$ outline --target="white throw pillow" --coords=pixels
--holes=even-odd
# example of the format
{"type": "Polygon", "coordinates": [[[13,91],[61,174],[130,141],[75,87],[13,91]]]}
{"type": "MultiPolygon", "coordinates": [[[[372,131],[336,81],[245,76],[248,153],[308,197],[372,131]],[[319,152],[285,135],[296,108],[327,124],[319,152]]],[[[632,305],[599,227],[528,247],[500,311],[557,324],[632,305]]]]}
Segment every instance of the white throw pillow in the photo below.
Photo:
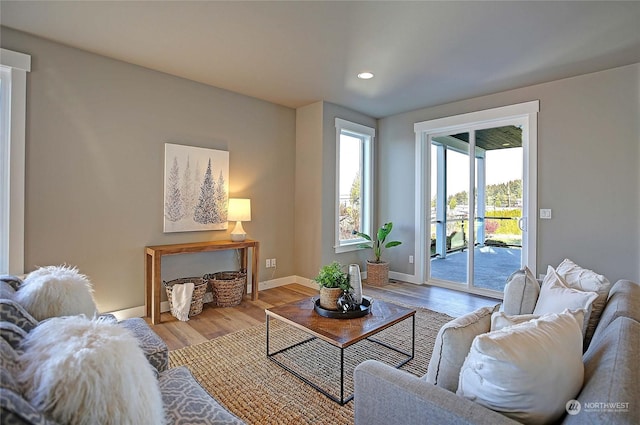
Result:
{"type": "Polygon", "coordinates": [[[469,351],[471,344],[476,336],[490,331],[491,319],[491,314],[497,310],[499,305],[492,307],[484,307],[448,322],[439,330],[434,345],[434,349],[428,367],[427,373],[423,378],[428,382],[453,392],[457,390],[460,370],[469,351]]]}
{"type": "Polygon", "coordinates": [[[28,275],[23,284],[15,294],[14,300],[20,304],[38,321],[53,317],[83,314],[90,318],[97,314],[97,308],[92,295],[93,291],[91,283],[85,275],[79,273],[75,267],[63,266],[50,266],[39,268],[28,275]]]}
{"type": "Polygon", "coordinates": [[[571,314],[552,314],[543,317],[476,337],[460,373],[460,380],[457,394],[518,421],[528,424],[541,424],[552,423],[564,414],[567,401],[576,397],[582,387],[584,376],[584,369],[582,361],[582,336],[578,322],[571,314]]]}
{"type": "Polygon", "coordinates": [[[569,287],[583,291],[588,291],[597,293],[597,297],[592,305],[592,309],[585,335],[585,347],[587,347],[595,331],[608,297],[611,286],[611,282],[602,275],[598,274],[591,270],[583,268],[566,258],[556,269],[556,272],[562,277],[569,287]]]}
{"type": "Polygon", "coordinates": [[[540,285],[529,268],[525,266],[522,270],[518,270],[508,277],[504,290],[503,303],[501,308],[507,315],[514,315],[531,314],[535,307],[540,291],[540,285]]]}
{"type": "Polygon", "coordinates": [[[23,342],[24,353],[18,358],[22,369],[19,378],[25,396],[32,405],[58,423],[76,425],[165,424],[165,418],[161,394],[153,368],[147,360],[133,335],[120,326],[102,321],[90,320],[80,315],[48,319],[41,323],[28,334],[23,342]]]}
{"type": "Polygon", "coordinates": [[[571,288],[564,281],[551,266],[548,266],[547,273],[543,281],[539,298],[533,313],[535,315],[541,316],[550,313],[560,313],[567,309],[572,310],[583,309],[586,311],[582,328],[587,329],[593,303],[598,295],[594,292],[586,292],[571,288]]]}
{"type": "Polygon", "coordinates": [[[490,330],[491,332],[499,330],[522,323],[527,322],[531,320],[537,319],[541,316],[531,314],[513,315],[509,315],[502,311],[492,313],[491,322],[491,326],[490,330]]]}
{"type": "MultiPolygon", "coordinates": [[[[491,321],[491,332],[498,330],[511,326],[512,326],[532,320],[540,318],[541,317],[533,314],[517,315],[508,315],[503,312],[496,312],[492,314],[491,321]]],[[[570,314],[574,316],[581,326],[581,330],[584,337],[585,329],[583,328],[584,316],[586,313],[586,309],[570,310],[566,309],[562,312],[565,314],[570,314]]]]}

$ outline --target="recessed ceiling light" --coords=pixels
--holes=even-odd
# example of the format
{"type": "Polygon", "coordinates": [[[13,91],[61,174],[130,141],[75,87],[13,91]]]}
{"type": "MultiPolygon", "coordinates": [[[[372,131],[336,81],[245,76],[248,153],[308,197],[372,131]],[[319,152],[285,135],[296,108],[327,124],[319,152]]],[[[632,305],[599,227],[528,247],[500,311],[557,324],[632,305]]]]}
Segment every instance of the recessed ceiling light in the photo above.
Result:
{"type": "Polygon", "coordinates": [[[365,80],[370,79],[374,77],[374,74],[370,72],[364,72],[360,73],[356,76],[360,79],[364,79],[365,80]]]}

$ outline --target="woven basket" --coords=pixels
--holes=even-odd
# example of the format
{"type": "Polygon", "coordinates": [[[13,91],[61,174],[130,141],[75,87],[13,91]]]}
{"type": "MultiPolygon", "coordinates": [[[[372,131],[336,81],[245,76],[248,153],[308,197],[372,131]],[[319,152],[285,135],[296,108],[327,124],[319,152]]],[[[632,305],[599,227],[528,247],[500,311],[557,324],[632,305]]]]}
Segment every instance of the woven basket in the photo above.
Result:
{"type": "Polygon", "coordinates": [[[387,262],[378,263],[367,261],[367,276],[366,283],[371,286],[378,286],[376,287],[387,285],[389,282],[388,278],[389,274],[389,263],[387,262]]]}
{"type": "Polygon", "coordinates": [[[191,301],[189,313],[189,317],[194,316],[201,313],[203,308],[203,300],[207,287],[207,281],[200,277],[189,277],[187,278],[183,278],[172,280],[168,282],[163,282],[166,289],[167,297],[171,309],[173,306],[172,295],[173,285],[178,284],[183,284],[189,282],[194,282],[194,288],[191,301]]]}
{"type": "Polygon", "coordinates": [[[203,279],[208,280],[209,284],[211,285],[214,305],[221,307],[227,307],[236,306],[241,303],[246,286],[247,278],[246,272],[232,271],[224,271],[211,274],[204,275],[203,279]]]}
{"type": "Polygon", "coordinates": [[[340,288],[332,288],[320,287],[320,306],[327,310],[338,310],[337,300],[338,300],[344,291],[340,288]]]}

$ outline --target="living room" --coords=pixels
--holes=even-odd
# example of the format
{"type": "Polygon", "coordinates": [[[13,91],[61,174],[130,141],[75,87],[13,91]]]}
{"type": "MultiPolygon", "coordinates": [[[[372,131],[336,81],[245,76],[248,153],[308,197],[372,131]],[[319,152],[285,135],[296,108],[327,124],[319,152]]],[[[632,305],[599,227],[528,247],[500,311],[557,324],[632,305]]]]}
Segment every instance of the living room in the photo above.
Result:
{"type": "MultiPolygon", "coordinates": [[[[640,112],[638,98],[640,70],[637,29],[630,30],[625,21],[637,22],[639,10],[631,4],[593,7],[627,7],[625,20],[617,23],[628,31],[630,43],[626,49],[614,50],[568,69],[562,78],[545,79],[544,74],[529,84],[496,91],[484,90],[492,81],[477,80],[465,96],[433,103],[432,99],[385,114],[357,111],[322,96],[293,108],[242,94],[242,78],[250,79],[258,69],[238,69],[239,82],[226,88],[219,88],[152,69],[141,58],[138,65],[71,46],[19,28],[20,12],[28,10],[27,19],[54,20],[36,10],[2,1],[1,48],[31,55],[31,69],[27,78],[24,249],[23,268],[14,273],[30,272],[40,265],[73,264],[92,279],[98,311],[134,316],[144,307],[144,246],[228,239],[232,224],[227,231],[163,233],[164,144],[171,143],[229,151],[229,195],[233,198],[251,198],[252,220],[243,224],[250,238],[260,241],[260,259],[277,258],[276,269],[259,264],[261,289],[294,282],[308,283],[322,265],[337,260],[344,264],[359,263],[364,272],[369,250],[338,254],[334,253],[335,117],[376,128],[375,223],[394,222],[394,238],[404,243],[387,252],[394,278],[410,281],[415,277],[415,267],[408,260],[415,252],[415,123],[539,99],[537,162],[537,207],[554,209],[552,220],[537,220],[536,274],[567,257],[605,275],[612,282],[622,278],[640,281],[640,112]]],[[[163,262],[163,281],[233,268],[237,261],[232,252],[170,257],[163,262]]],[[[592,38],[578,42],[584,51],[599,40],[600,31],[594,29],[592,38]]],[[[168,55],[162,45],[156,45],[147,55],[168,55]]],[[[517,64],[532,63],[530,71],[536,70],[537,57],[528,57],[517,64]]],[[[454,73],[431,64],[434,73],[454,73]]],[[[472,71],[459,78],[475,80],[472,71]]],[[[71,38],[82,39],[90,35],[78,33],[71,38]]],[[[176,70],[185,58],[175,59],[176,70]]]]}
{"type": "MultiPolygon", "coordinates": [[[[557,264],[570,252],[573,258],[615,280],[623,277],[637,280],[640,274],[637,262],[640,252],[638,120],[636,92],[638,65],[634,64],[484,96],[377,118],[323,100],[295,110],[104,57],[7,28],[8,4],[3,9],[2,48],[31,53],[34,66],[28,77],[24,272],[40,265],[67,263],[77,265],[93,279],[99,311],[110,312],[144,305],[143,252],[145,246],[228,238],[227,232],[162,233],[164,143],[174,143],[230,151],[230,197],[252,199],[252,221],[244,224],[250,238],[261,242],[261,258],[278,258],[276,270],[260,267],[260,281],[314,277],[321,265],[337,259],[344,264],[365,262],[368,251],[335,255],[333,248],[333,205],[325,200],[332,199],[335,150],[334,117],[378,128],[376,160],[376,221],[394,223],[394,237],[404,243],[388,253],[392,271],[413,276],[413,267],[407,260],[414,250],[414,122],[540,99],[538,138],[538,206],[555,210],[553,220],[539,221],[537,241],[537,268],[543,273],[546,264],[557,264]],[[304,156],[297,154],[305,145],[315,147],[304,156]]],[[[228,252],[166,260],[164,280],[211,272],[209,260],[233,267],[235,260],[228,252]]]]}

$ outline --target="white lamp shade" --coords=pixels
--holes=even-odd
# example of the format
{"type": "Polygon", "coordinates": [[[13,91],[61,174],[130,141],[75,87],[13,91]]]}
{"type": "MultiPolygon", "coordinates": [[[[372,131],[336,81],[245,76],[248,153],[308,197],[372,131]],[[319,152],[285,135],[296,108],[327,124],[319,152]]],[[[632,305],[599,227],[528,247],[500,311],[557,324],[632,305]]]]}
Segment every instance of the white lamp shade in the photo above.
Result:
{"type": "Polygon", "coordinates": [[[251,214],[250,199],[232,198],[229,199],[228,216],[228,221],[251,221],[251,214]]]}

